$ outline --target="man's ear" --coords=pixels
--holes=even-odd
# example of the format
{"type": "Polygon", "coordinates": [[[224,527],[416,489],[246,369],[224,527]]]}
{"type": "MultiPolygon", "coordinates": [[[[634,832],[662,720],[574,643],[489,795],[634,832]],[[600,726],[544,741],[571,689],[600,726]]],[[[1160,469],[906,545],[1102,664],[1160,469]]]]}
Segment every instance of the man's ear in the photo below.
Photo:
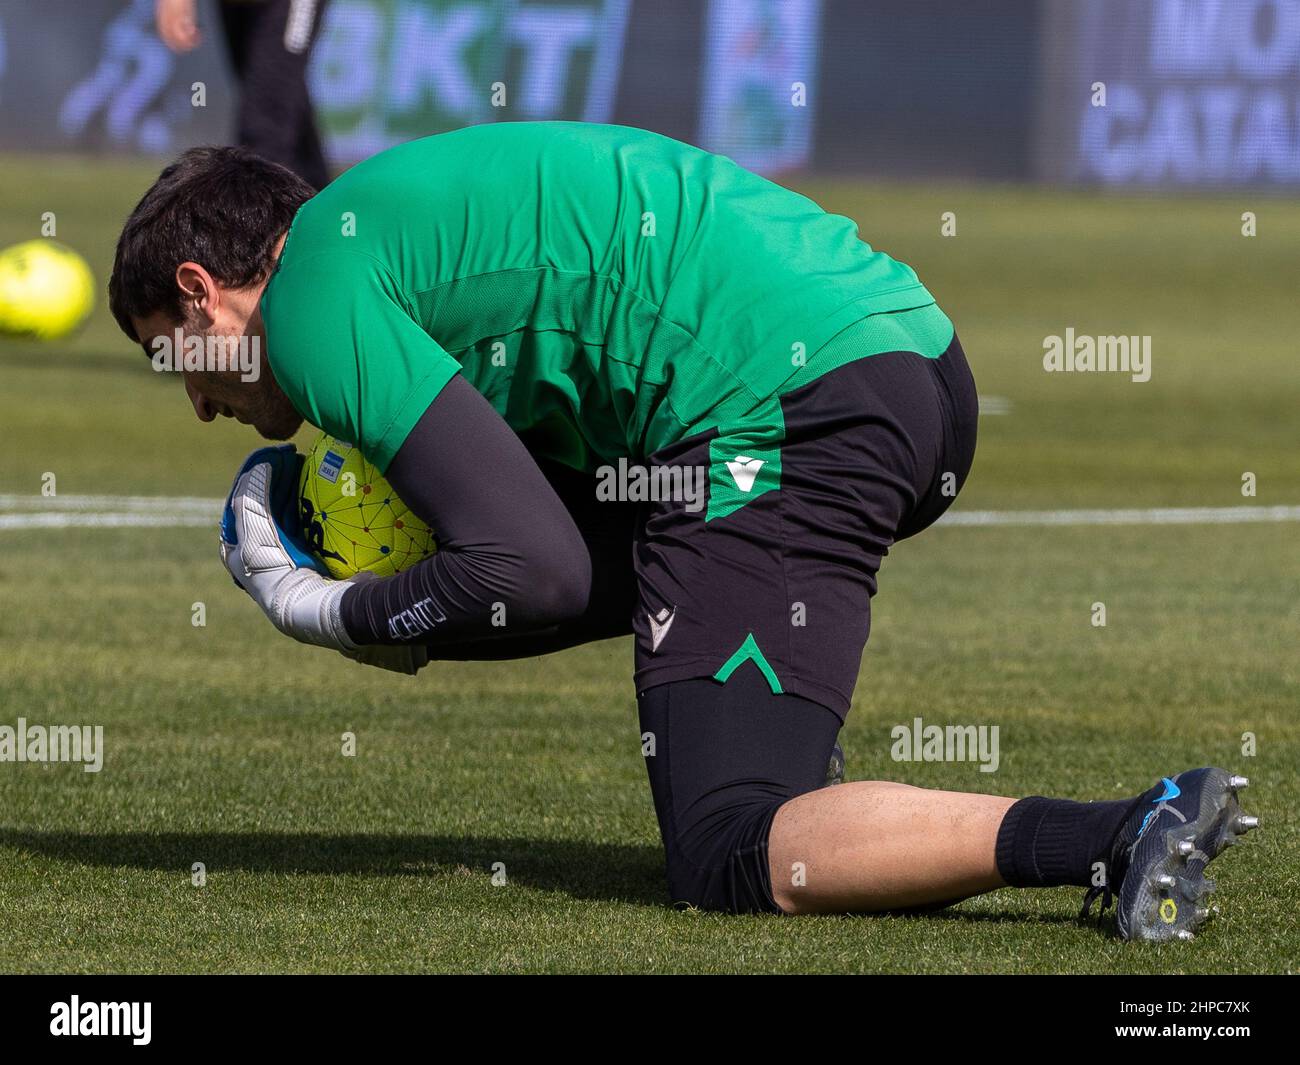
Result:
{"type": "Polygon", "coordinates": [[[194,312],[209,325],[215,322],[221,301],[221,293],[219,287],[206,269],[199,264],[192,261],[185,261],[178,266],[176,272],[177,285],[181,292],[183,305],[187,312],[194,312]]]}

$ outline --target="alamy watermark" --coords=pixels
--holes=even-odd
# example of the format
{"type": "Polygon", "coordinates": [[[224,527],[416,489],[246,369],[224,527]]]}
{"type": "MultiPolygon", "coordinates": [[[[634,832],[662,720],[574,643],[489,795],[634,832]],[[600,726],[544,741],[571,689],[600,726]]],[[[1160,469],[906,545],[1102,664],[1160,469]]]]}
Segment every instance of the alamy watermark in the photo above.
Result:
{"type": "Polygon", "coordinates": [[[134,1045],[148,1045],[151,1041],[151,1002],[112,1002],[82,1001],[78,995],[72,995],[68,1001],[55,1001],[50,1008],[51,1019],[49,1029],[51,1036],[94,1036],[129,1037],[134,1045]]]}
{"type": "Polygon", "coordinates": [[[37,763],[82,762],[84,772],[97,773],[102,769],[104,752],[102,725],[29,725],[25,718],[19,717],[16,726],[0,725],[0,762],[37,763]]]}
{"type": "Polygon", "coordinates": [[[1113,335],[1077,335],[1071,326],[1063,335],[1049,335],[1044,338],[1043,368],[1047,372],[1113,372],[1130,373],[1132,381],[1142,383],[1151,380],[1152,337],[1148,335],[1119,336],[1113,335]]]}
{"type": "Polygon", "coordinates": [[[686,512],[697,512],[705,507],[708,481],[708,468],[701,466],[655,465],[647,466],[628,462],[627,458],[620,458],[616,465],[602,465],[597,470],[596,498],[600,502],[683,502],[686,512]]]}
{"type": "Polygon", "coordinates": [[[911,725],[899,724],[891,728],[891,756],[895,761],[918,762],[979,762],[979,772],[989,773],[997,771],[1000,761],[999,725],[925,725],[921,717],[915,717],[911,725]]]}
{"type": "Polygon", "coordinates": [[[260,336],[186,335],[179,326],[172,336],[158,336],[153,339],[151,360],[155,372],[225,372],[238,371],[242,382],[253,382],[260,378],[261,352],[260,336]]]}

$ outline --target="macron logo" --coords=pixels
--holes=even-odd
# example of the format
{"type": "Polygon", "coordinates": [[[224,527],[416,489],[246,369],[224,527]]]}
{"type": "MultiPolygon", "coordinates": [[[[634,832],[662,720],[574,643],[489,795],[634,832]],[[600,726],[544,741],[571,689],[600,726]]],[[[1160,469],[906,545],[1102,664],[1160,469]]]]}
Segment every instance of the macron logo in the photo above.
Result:
{"type": "Polygon", "coordinates": [[[675,607],[663,607],[657,614],[647,614],[651,634],[652,646],[652,652],[657,652],[659,646],[667,634],[675,617],[675,607]]]}
{"type": "Polygon", "coordinates": [[[735,459],[726,461],[726,466],[738,488],[742,492],[747,493],[752,490],[758,473],[765,464],[765,460],[757,459],[742,455],[738,455],[735,459]]]}
{"type": "Polygon", "coordinates": [[[106,1002],[81,1002],[79,996],[73,995],[69,1002],[56,1002],[51,1005],[50,1033],[54,1036],[130,1036],[134,1045],[148,1045],[151,1040],[151,1003],[106,1002]]]}

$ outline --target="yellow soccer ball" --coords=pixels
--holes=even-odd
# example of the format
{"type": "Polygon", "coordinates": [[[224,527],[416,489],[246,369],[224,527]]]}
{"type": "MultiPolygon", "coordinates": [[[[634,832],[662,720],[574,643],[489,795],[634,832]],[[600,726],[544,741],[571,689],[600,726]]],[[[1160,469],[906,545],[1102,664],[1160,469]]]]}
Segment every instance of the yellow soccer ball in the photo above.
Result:
{"type": "Polygon", "coordinates": [[[75,331],[93,310],[95,282],[90,268],[82,257],[70,248],[51,240],[37,239],[12,246],[0,253],[0,333],[49,340],[65,337],[75,331]]]}
{"type": "Polygon", "coordinates": [[[364,570],[387,577],[407,568],[436,552],[435,533],[409,510],[371,463],[352,445],[322,433],[305,458],[300,477],[299,505],[304,534],[311,548],[335,578],[346,579],[364,570]]]}

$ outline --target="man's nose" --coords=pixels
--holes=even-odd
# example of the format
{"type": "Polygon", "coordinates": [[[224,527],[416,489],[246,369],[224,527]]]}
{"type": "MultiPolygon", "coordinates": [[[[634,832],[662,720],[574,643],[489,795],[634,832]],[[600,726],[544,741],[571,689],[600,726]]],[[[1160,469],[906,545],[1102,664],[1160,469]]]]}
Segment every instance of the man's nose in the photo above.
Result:
{"type": "Polygon", "coordinates": [[[203,422],[212,422],[216,416],[216,412],[209,400],[196,390],[189,381],[185,381],[186,390],[198,418],[203,422]]]}

